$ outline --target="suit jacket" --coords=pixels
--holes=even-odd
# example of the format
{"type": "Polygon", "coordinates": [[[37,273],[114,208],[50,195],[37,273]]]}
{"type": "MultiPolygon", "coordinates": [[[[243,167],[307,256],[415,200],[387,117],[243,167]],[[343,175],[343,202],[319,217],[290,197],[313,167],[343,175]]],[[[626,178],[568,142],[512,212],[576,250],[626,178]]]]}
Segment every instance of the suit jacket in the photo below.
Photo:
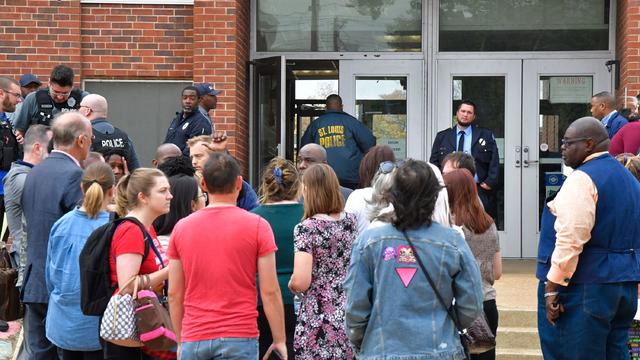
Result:
{"type": "Polygon", "coordinates": [[[609,139],[612,139],[617,132],[625,125],[628,123],[628,120],[624,117],[618,112],[616,111],[615,115],[611,118],[609,119],[608,124],[604,127],[606,127],[608,133],[609,139]]]}
{"type": "Polygon", "coordinates": [[[30,171],[26,178],[22,198],[23,211],[27,224],[27,259],[23,287],[23,303],[48,303],[49,296],[45,280],[45,264],[47,256],[48,241],[51,228],[57,220],[76,206],[82,197],[80,185],[83,171],[71,158],[64,154],[53,151],[45,160],[30,171]]]}
{"type": "MultiPolygon", "coordinates": [[[[499,155],[497,145],[493,133],[488,129],[472,125],[471,154],[475,161],[476,171],[479,183],[484,182],[495,190],[499,184],[499,155]]],[[[431,152],[430,162],[435,165],[441,168],[444,157],[457,149],[456,136],[457,127],[455,127],[441,131],[436,135],[431,152]]]]}

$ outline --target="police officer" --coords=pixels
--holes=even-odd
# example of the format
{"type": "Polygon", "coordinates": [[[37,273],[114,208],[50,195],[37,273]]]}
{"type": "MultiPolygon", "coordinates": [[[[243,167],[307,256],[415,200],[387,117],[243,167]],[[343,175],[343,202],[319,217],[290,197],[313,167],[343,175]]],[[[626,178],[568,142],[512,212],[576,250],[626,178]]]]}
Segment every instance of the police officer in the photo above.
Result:
{"type": "Polygon", "coordinates": [[[73,89],[74,73],[72,69],[65,65],[58,65],[52,70],[47,88],[30,93],[24,100],[22,107],[17,115],[14,125],[17,133],[23,136],[30,125],[35,124],[40,124],[49,126],[54,116],[61,112],[76,110],[80,107],[80,103],[82,99],[87,93],[79,89],[73,89]]]}
{"type": "Polygon", "coordinates": [[[140,166],[133,143],[126,133],[118,128],[113,126],[107,119],[108,104],[106,100],[103,96],[95,94],[89,94],[81,100],[79,111],[90,120],[92,125],[94,138],[92,143],[91,150],[101,153],[106,158],[107,154],[117,153],[123,156],[128,168],[130,172],[134,170],[140,166]]]}
{"type": "Polygon", "coordinates": [[[196,86],[188,86],[183,89],[181,96],[181,103],[182,111],[178,112],[168,128],[164,143],[172,143],[176,145],[180,148],[184,155],[189,156],[189,148],[186,141],[196,136],[203,135],[212,135],[212,129],[211,123],[198,109],[199,99],[200,97],[196,86]]]}

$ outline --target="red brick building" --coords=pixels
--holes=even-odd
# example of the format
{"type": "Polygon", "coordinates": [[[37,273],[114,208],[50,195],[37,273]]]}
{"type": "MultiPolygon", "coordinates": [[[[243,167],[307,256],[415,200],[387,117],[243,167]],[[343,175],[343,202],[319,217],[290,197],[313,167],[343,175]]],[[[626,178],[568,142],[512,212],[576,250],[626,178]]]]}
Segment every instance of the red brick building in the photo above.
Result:
{"type": "Polygon", "coordinates": [[[428,159],[435,132],[451,125],[455,106],[464,98],[472,97],[479,105],[478,122],[493,130],[499,143],[502,181],[499,223],[505,256],[535,257],[540,205],[545,195],[558,187],[557,176],[562,170],[557,143],[571,120],[588,114],[590,95],[603,90],[615,92],[624,107],[623,95],[640,94],[640,0],[554,0],[477,2],[473,0],[347,0],[341,1],[315,0],[0,0],[0,74],[18,77],[30,71],[46,81],[52,67],[62,62],[75,68],[78,85],[108,97],[112,121],[131,133],[145,164],[163,135],[178,105],[178,90],[187,83],[208,81],[222,91],[213,120],[217,129],[226,130],[230,137],[230,149],[241,161],[255,186],[262,163],[278,154],[293,159],[302,132],[310,120],[322,112],[322,98],[333,91],[343,96],[346,111],[353,114],[372,128],[380,143],[391,145],[398,156],[428,159]]]}

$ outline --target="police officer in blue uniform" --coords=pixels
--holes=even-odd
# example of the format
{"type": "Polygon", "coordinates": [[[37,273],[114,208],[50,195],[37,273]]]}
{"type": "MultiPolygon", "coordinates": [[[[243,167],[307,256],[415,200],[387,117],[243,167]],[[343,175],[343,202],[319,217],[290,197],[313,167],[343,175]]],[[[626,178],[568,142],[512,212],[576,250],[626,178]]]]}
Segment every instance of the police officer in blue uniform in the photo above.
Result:
{"type": "Polygon", "coordinates": [[[198,110],[199,98],[200,98],[196,86],[188,86],[183,89],[181,96],[181,101],[182,111],[176,113],[176,117],[172,121],[167,131],[164,143],[172,143],[178,146],[184,155],[189,156],[189,148],[186,143],[190,138],[201,135],[208,135],[212,134],[212,127],[210,121],[198,110]]]}

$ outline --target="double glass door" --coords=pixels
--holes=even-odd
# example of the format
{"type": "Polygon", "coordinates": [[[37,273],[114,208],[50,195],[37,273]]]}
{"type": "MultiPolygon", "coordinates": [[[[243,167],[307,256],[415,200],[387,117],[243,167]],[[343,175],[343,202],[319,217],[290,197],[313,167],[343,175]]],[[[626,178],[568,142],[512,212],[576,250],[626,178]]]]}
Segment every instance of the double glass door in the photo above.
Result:
{"type": "Polygon", "coordinates": [[[500,184],[497,189],[498,214],[496,221],[500,234],[502,252],[504,257],[536,257],[540,217],[545,198],[558,190],[563,182],[563,166],[560,153],[560,140],[571,122],[583,116],[589,116],[591,94],[611,90],[611,77],[604,65],[605,60],[438,60],[437,65],[437,76],[436,119],[434,123],[433,133],[455,125],[455,111],[462,100],[469,99],[476,103],[476,124],[493,131],[498,146],[500,161],[500,184]]]}
{"type": "Polygon", "coordinates": [[[287,59],[282,56],[252,60],[252,102],[250,174],[251,185],[258,185],[262,169],[275,155],[295,160],[299,145],[299,140],[310,122],[324,112],[324,100],[328,94],[337,93],[342,97],[345,112],[351,114],[370,128],[377,139],[377,143],[389,145],[399,160],[409,157],[423,158],[424,135],[427,131],[423,113],[424,102],[422,60],[347,60],[331,61],[331,67],[320,70],[299,70],[304,61],[287,59]]]}

